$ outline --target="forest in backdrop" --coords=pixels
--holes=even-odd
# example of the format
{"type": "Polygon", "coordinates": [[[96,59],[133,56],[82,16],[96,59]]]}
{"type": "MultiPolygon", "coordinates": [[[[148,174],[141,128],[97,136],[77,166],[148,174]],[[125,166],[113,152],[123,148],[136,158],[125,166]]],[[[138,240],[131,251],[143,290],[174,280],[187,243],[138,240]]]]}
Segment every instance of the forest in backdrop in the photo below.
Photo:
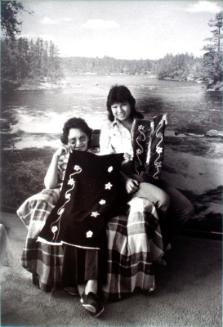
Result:
{"type": "Polygon", "coordinates": [[[1,1],[1,24],[2,28],[1,47],[1,56],[2,90],[7,91],[20,86],[27,82],[31,83],[46,82],[57,83],[68,76],[80,74],[98,74],[102,75],[119,74],[135,75],[146,74],[150,76],[155,76],[160,79],[183,81],[197,81],[206,83],[208,87],[222,88],[223,64],[223,55],[222,43],[223,33],[222,29],[223,23],[223,12],[217,13],[209,23],[210,29],[212,36],[205,40],[203,57],[195,57],[188,53],[173,55],[168,53],[164,58],[157,60],[124,60],[108,57],[98,58],[76,57],[62,58],[59,54],[59,50],[55,44],[51,41],[47,41],[40,38],[34,40],[18,36],[20,32],[20,27],[22,23],[18,18],[18,14],[26,9],[19,1],[1,1]]]}

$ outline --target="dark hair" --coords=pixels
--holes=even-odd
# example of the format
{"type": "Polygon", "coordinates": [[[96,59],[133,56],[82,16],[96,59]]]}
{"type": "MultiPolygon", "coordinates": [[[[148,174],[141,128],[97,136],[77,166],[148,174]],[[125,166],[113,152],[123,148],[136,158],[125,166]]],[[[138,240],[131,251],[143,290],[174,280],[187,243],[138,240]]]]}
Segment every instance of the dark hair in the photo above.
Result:
{"type": "Polygon", "coordinates": [[[143,116],[141,113],[137,112],[135,107],[136,101],[134,97],[132,95],[130,91],[126,86],[122,85],[114,85],[116,86],[112,86],[107,97],[107,102],[106,102],[108,114],[108,118],[110,121],[114,121],[114,116],[112,112],[111,107],[114,103],[118,103],[129,102],[131,111],[130,115],[131,120],[132,119],[136,117],[138,118],[142,118],[143,116]]]}
{"type": "Polygon", "coordinates": [[[71,128],[74,128],[79,129],[87,135],[90,141],[92,130],[84,120],[80,118],[75,118],[75,117],[66,121],[63,127],[63,131],[61,136],[61,140],[63,144],[68,144],[68,135],[71,128]]]}

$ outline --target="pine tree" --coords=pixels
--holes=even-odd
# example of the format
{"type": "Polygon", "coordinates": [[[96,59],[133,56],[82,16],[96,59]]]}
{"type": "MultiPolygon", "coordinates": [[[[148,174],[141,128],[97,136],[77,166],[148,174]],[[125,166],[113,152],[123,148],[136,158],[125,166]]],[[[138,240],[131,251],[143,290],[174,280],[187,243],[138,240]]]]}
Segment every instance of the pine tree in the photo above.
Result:
{"type": "Polygon", "coordinates": [[[20,33],[20,27],[22,23],[18,18],[18,14],[23,11],[25,10],[23,5],[21,2],[4,0],[5,1],[1,1],[1,22],[2,32],[5,37],[13,39],[15,38],[16,34],[20,33]]]}
{"type": "Polygon", "coordinates": [[[212,36],[206,39],[207,43],[204,47],[205,52],[203,56],[203,77],[209,87],[216,84],[217,82],[221,82],[223,79],[223,56],[222,58],[223,50],[222,46],[223,30],[223,12],[217,13],[215,19],[209,20],[209,26],[215,28],[211,30],[212,36]]]}

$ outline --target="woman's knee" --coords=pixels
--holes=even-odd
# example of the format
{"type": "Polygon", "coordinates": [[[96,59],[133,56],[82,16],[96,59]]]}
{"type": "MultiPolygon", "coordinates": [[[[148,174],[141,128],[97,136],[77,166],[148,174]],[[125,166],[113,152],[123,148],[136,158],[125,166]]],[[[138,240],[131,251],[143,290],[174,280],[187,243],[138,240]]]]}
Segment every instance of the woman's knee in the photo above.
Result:
{"type": "Polygon", "coordinates": [[[167,211],[168,207],[169,208],[170,203],[170,199],[169,195],[165,192],[166,191],[160,190],[160,194],[158,202],[158,208],[163,211],[167,211]]]}
{"type": "Polygon", "coordinates": [[[168,187],[167,191],[170,197],[170,207],[171,213],[175,219],[177,219],[179,223],[184,223],[188,221],[194,214],[194,207],[190,200],[183,194],[178,190],[172,187],[168,187]]]}
{"type": "Polygon", "coordinates": [[[136,193],[135,195],[138,197],[146,198],[147,199],[153,203],[157,208],[163,211],[165,211],[168,209],[170,201],[169,195],[165,191],[158,187],[152,184],[143,182],[140,185],[139,189],[136,193]]]}

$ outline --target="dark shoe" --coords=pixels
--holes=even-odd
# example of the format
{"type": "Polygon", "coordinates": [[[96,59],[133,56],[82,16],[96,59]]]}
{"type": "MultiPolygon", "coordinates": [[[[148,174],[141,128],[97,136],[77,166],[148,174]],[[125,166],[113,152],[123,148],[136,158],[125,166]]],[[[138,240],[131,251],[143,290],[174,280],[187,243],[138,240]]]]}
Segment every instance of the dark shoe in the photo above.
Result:
{"type": "Polygon", "coordinates": [[[102,313],[104,311],[104,307],[97,295],[91,292],[86,295],[87,294],[83,294],[80,300],[81,303],[84,308],[88,311],[95,317],[99,317],[102,313]]]}

